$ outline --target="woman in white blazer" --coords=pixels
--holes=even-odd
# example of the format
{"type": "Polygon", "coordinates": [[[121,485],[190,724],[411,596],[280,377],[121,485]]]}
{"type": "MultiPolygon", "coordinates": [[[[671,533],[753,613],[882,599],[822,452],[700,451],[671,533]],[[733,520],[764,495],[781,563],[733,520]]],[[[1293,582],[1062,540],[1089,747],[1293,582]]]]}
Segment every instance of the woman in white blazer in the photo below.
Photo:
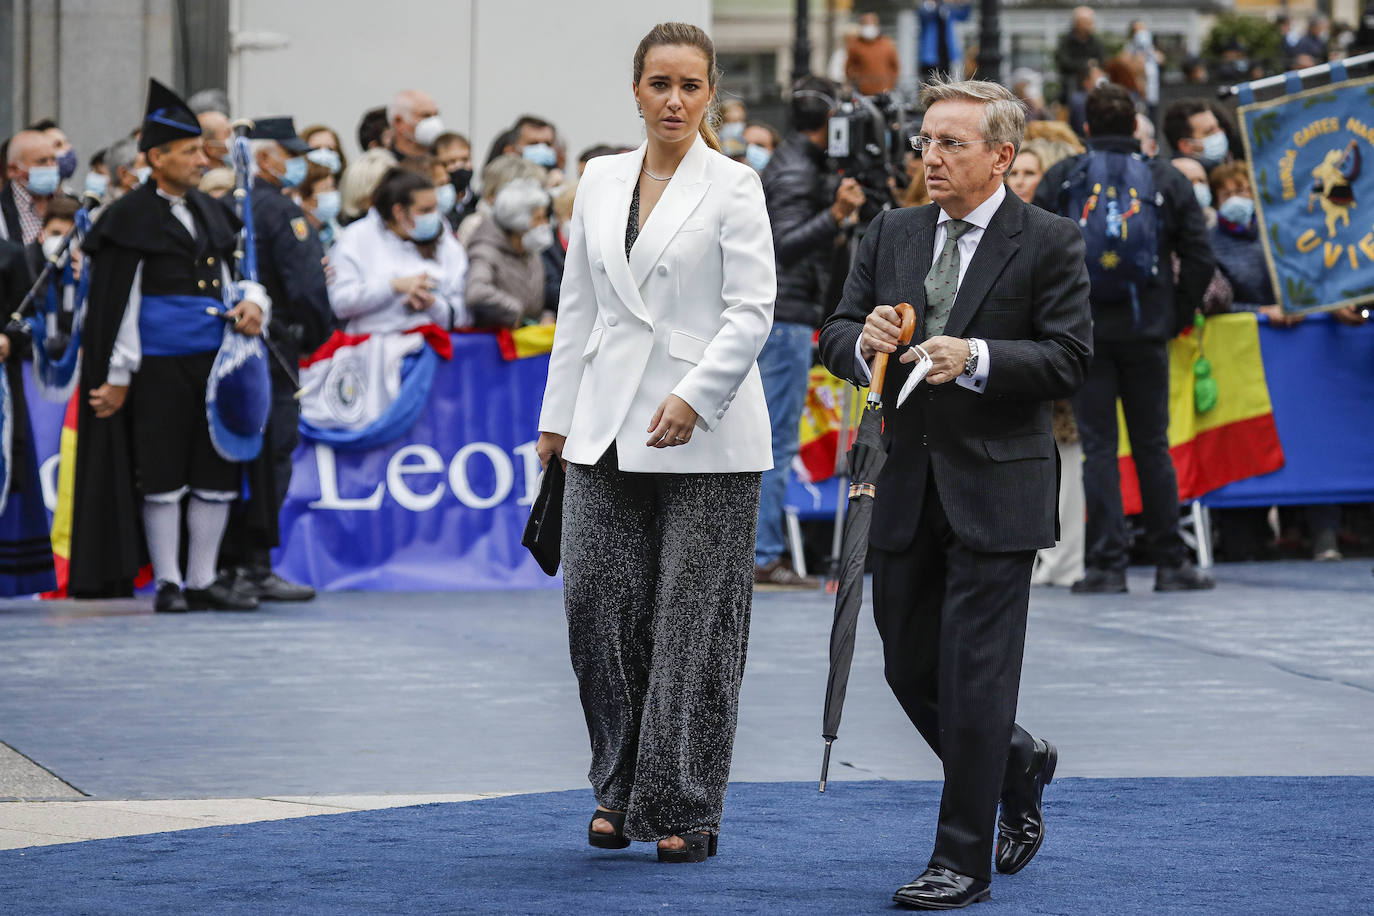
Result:
{"type": "Polygon", "coordinates": [[[544,463],[560,457],[566,464],[562,557],[571,653],[592,744],[591,780],[599,806],[589,827],[589,843],[602,848],[625,848],[631,840],[657,841],[661,861],[699,862],[715,852],[731,758],[752,601],[753,549],[761,472],[771,467],[770,425],[756,358],[770,331],[776,287],[771,234],[760,181],[754,171],[721,155],[706,118],[718,76],[711,40],[694,25],[658,25],[642,40],[634,59],[634,92],[646,125],[647,143],[631,153],[590,160],[578,188],[537,447],[544,463]]]}

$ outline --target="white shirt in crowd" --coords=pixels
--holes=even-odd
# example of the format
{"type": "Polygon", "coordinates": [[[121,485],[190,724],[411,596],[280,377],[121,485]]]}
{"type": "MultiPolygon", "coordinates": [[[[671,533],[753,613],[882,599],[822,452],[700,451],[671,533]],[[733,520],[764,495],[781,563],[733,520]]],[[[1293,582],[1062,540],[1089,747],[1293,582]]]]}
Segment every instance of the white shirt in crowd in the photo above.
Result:
{"type": "Polygon", "coordinates": [[[450,232],[442,230],[437,240],[434,259],[426,259],[415,242],[403,239],[389,229],[375,209],[370,211],[361,219],[342,229],[328,256],[335,275],[327,290],[335,315],[345,322],[343,332],[353,334],[398,332],[433,323],[446,330],[468,324],[464,295],[468,261],[466,254],[450,232]],[[420,313],[407,307],[405,295],[392,291],[392,279],[426,273],[436,281],[433,306],[420,313]]]}
{"type": "MultiPolygon", "coordinates": [[[[961,286],[979,244],[989,223],[1004,201],[1007,193],[1005,185],[999,185],[995,192],[985,201],[965,217],[964,221],[973,225],[956,242],[959,255],[958,287],[961,286]]],[[[984,340],[970,337],[971,345],[978,349],[978,364],[972,377],[961,374],[955,378],[956,384],[979,393],[985,389],[990,369],[990,354],[984,340]]],[[[932,263],[939,258],[947,237],[946,223],[952,218],[941,209],[936,226],[932,263]]],[[[862,358],[856,342],[856,363],[860,382],[867,383],[871,377],[871,365],[862,358]]],[[[918,326],[917,337],[921,333],[918,326]]]]}

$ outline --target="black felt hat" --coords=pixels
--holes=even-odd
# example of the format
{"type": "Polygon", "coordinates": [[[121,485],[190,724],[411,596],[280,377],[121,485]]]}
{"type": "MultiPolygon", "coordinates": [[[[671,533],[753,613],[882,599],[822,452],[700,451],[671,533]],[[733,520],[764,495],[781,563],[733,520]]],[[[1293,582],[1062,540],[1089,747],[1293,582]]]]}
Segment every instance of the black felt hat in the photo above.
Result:
{"type": "Polygon", "coordinates": [[[249,136],[255,140],[275,140],[289,152],[295,154],[306,154],[312,148],[297,134],[292,116],[282,116],[254,120],[254,127],[249,136]]]}
{"type": "Polygon", "coordinates": [[[145,114],[139,141],[139,149],[144,152],[172,141],[201,136],[202,131],[197,117],[177,94],[155,79],[150,79],[145,114]]]}

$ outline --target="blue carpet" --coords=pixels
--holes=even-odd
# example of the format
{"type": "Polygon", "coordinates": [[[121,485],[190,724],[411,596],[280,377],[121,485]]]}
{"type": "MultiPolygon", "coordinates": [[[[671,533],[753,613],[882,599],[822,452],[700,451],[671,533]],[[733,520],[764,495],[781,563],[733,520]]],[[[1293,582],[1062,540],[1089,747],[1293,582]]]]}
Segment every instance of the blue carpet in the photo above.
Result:
{"type": "MultiPolygon", "coordinates": [[[[732,785],[719,857],[701,866],[659,866],[650,844],[605,854],[584,845],[582,833],[593,805],[589,792],[577,791],[329,816],[0,852],[0,909],[13,913],[627,913],[870,913],[891,911],[890,892],[920,871],[929,851],[940,787],[937,783],[843,782],[819,797],[813,783],[749,783],[732,785]]],[[[1367,816],[1374,807],[1374,778],[1219,778],[1199,779],[1062,780],[1047,792],[1047,842],[1034,863],[1017,877],[994,877],[992,902],[974,908],[979,914],[1368,913],[1367,816]]]]}

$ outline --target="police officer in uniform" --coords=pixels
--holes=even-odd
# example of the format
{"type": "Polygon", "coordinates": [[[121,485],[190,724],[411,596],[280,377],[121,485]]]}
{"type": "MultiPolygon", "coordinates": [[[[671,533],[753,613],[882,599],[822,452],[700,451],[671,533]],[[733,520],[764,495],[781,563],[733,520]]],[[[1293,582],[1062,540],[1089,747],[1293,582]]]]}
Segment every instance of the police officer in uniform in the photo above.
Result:
{"type": "MultiPolygon", "coordinates": [[[[331,331],[333,318],[327,294],[322,243],[300,207],[285,193],[305,180],[309,145],[297,135],[291,116],[257,119],[250,135],[255,172],[251,194],[253,227],[256,243],[258,278],[275,306],[268,337],[291,365],[323,343],[331,331]]],[[[278,519],[289,485],[292,469],[292,455],[298,443],[299,408],[295,385],[275,359],[272,363],[272,408],[262,455],[250,470],[250,499],[235,516],[220,560],[223,567],[234,572],[236,589],[268,601],[307,601],[316,595],[311,587],[286,581],[270,569],[270,548],[279,544],[278,519]]]]}
{"type": "MultiPolygon", "coordinates": [[[[211,441],[206,408],[207,386],[226,323],[206,310],[222,310],[239,224],[219,202],[195,189],[207,164],[198,120],[176,93],[151,80],[140,143],[151,168],[151,179],[109,206],[83,244],[92,270],[81,370],[69,592],[76,598],[127,595],[146,554],[158,584],[155,607],[160,613],[193,609],[252,610],[258,601],[240,594],[216,577],[217,557],[232,501],[242,492],[243,468],[221,457],[211,441]],[[189,539],[184,577],[180,562],[183,513],[189,539]],[[137,530],[141,516],[146,540],[137,530]]],[[[258,335],[270,316],[270,300],[260,285],[244,283],[241,302],[228,313],[238,334],[258,335]]]]}

